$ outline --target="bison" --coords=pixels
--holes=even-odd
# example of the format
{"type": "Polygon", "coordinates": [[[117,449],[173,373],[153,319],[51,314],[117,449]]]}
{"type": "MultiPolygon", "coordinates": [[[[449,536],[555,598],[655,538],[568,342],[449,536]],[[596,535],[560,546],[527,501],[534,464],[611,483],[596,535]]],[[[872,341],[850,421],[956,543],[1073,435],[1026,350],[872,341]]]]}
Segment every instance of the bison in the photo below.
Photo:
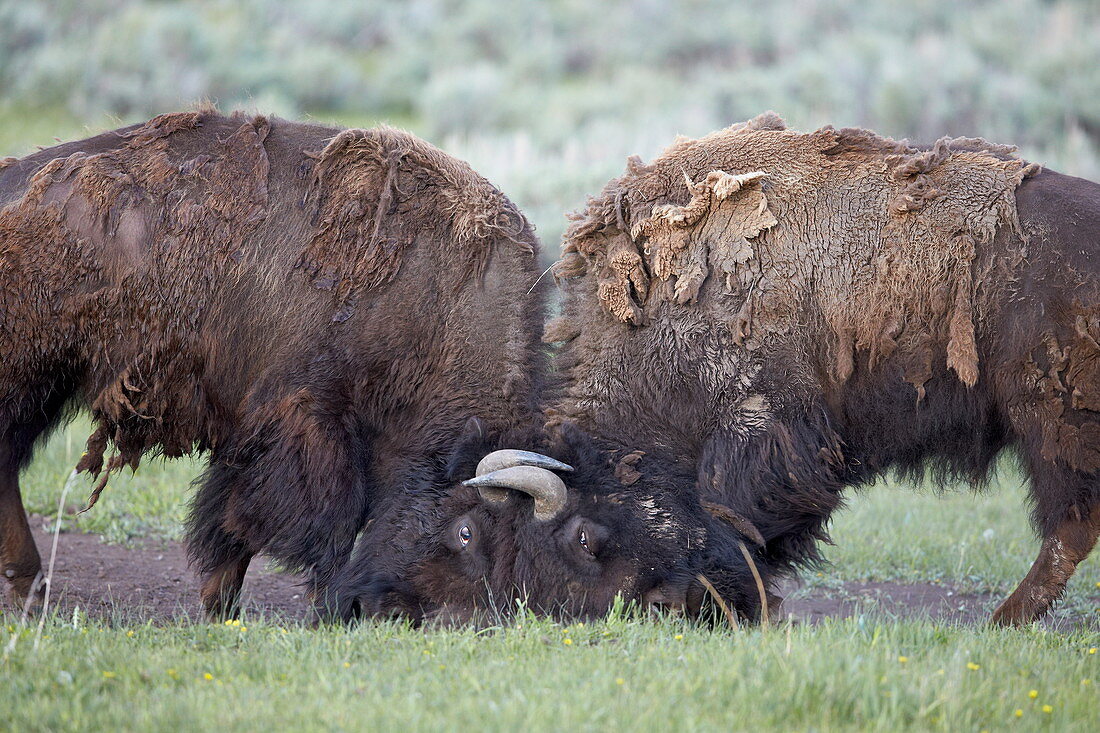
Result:
{"type": "MultiPolygon", "coordinates": [[[[866,484],[890,470],[982,484],[998,454],[1017,454],[1028,477],[1041,550],[1026,578],[993,615],[998,624],[1022,624],[1044,615],[1098,539],[1100,520],[1100,186],[1025,163],[1011,148],[972,138],[944,139],[922,148],[862,130],[825,128],[806,134],[788,130],[778,116],[768,114],[696,140],[681,138],[648,166],[637,158],[574,218],[556,272],[566,290],[563,316],[547,329],[547,339],[563,343],[558,360],[561,382],[551,403],[551,419],[573,421],[625,456],[657,450],[682,467],[703,501],[720,501],[760,534],[752,556],[769,583],[818,558],[817,545],[846,488],[866,484]]],[[[738,582],[715,566],[707,572],[725,594],[736,593],[738,582]]]]}
{"type": "Polygon", "coordinates": [[[541,432],[540,389],[546,367],[540,343],[546,293],[538,284],[537,241],[521,211],[470,167],[407,133],[392,129],[350,130],[200,109],[179,113],[0,163],[0,562],[16,599],[33,601],[41,591],[41,567],[20,497],[17,473],[30,461],[34,445],[77,409],[89,410],[96,426],[76,469],[99,476],[88,505],[94,504],[110,474],[150,454],[173,457],[198,451],[210,456],[189,519],[187,548],[201,576],[201,603],[212,618],[234,613],[250,558],[263,551],[290,569],[308,572],[310,590],[321,613],[407,613],[417,618],[468,617],[479,608],[508,606],[524,592],[536,608],[593,614],[606,609],[615,591],[644,603],[683,598],[705,551],[707,518],[692,494],[627,494],[582,433],[565,427],[556,443],[541,432]],[[570,465],[522,448],[562,450],[570,465]],[[357,535],[366,528],[355,562],[348,565],[357,535]],[[660,521],[656,536],[641,518],[660,521]]]}

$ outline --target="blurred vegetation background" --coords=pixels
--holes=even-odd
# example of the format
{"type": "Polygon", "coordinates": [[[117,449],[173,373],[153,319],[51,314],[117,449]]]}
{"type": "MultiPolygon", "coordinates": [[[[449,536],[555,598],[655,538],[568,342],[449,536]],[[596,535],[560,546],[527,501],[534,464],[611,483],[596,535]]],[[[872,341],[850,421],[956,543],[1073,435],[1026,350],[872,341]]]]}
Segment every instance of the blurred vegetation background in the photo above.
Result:
{"type": "Polygon", "coordinates": [[[856,125],[925,143],[943,135],[976,135],[1019,145],[1026,156],[1073,174],[1100,180],[1100,3],[1095,0],[875,0],[772,0],[766,3],[725,0],[545,0],[407,0],[400,2],[233,0],[158,2],[138,0],[0,0],[0,155],[23,155],[37,144],[45,146],[211,99],[225,111],[242,107],[283,116],[362,126],[384,121],[412,130],[469,162],[509,194],[536,221],[549,260],[555,256],[565,213],[622,170],[626,155],[654,156],[678,134],[697,136],[773,108],[797,129],[856,125]]]}

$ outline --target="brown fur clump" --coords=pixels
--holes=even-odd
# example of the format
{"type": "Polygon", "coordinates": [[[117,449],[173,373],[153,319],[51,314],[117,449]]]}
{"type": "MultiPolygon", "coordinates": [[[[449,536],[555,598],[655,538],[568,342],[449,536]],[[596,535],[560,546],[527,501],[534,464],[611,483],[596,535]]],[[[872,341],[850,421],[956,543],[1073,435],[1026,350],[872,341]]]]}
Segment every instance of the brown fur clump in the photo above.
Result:
{"type": "MultiPolygon", "coordinates": [[[[314,126],[282,125],[301,147],[328,142],[319,153],[290,149],[300,182],[278,179],[282,189],[298,189],[296,206],[315,212],[307,229],[299,221],[269,222],[271,167],[267,139],[272,128],[266,117],[223,116],[211,108],[160,116],[54,158],[45,150],[18,197],[0,211],[0,278],[45,289],[41,295],[15,301],[5,292],[1,342],[20,345],[0,371],[0,380],[15,386],[32,371],[75,358],[86,364],[83,396],[97,426],[76,469],[100,476],[88,505],[94,504],[110,472],[127,465],[134,469],[149,450],[171,457],[220,444],[243,396],[224,404],[215,370],[228,359],[212,330],[226,325],[235,287],[277,293],[274,310],[302,307],[312,299],[296,287],[295,269],[305,270],[316,288],[337,292],[334,323],[351,317],[355,296],[394,280],[408,248],[418,239],[455,242],[461,269],[448,279],[456,286],[481,273],[493,242],[503,237],[529,256],[533,251],[526,219],[500,192],[466,165],[407,133],[390,128],[339,131],[314,126]],[[300,240],[266,249],[263,242],[298,235],[300,240]],[[45,291],[67,295],[58,299],[45,298],[45,291]]],[[[254,346],[257,335],[240,333],[240,345],[254,346]]],[[[280,138],[274,148],[283,151],[289,142],[280,138]]]]}
{"type": "MultiPolygon", "coordinates": [[[[318,205],[317,231],[298,264],[308,272],[318,288],[335,290],[339,302],[346,303],[354,294],[390,282],[398,272],[404,251],[413,243],[413,237],[449,224],[455,242],[465,249],[468,271],[479,275],[492,242],[501,237],[519,243],[527,222],[521,213],[502,193],[465,164],[410,134],[385,126],[368,130],[345,130],[316,155],[307,196],[318,205]]],[[[348,311],[342,307],[334,318],[346,317],[348,311]]]]}
{"type": "MultiPolygon", "coordinates": [[[[109,473],[125,465],[136,468],[143,454],[155,446],[167,457],[189,453],[203,436],[203,386],[197,378],[201,350],[196,324],[215,282],[230,275],[245,240],[266,215],[268,162],[263,142],[271,128],[265,118],[232,117],[233,132],[201,155],[185,160],[171,153],[169,141],[172,136],[196,132],[203,124],[204,112],[164,114],[137,128],[117,133],[122,144],[99,153],[76,152],[49,160],[30,177],[23,197],[0,211],[0,238],[6,257],[19,262],[37,282],[67,296],[53,305],[64,312],[41,312],[41,303],[22,303],[24,336],[5,334],[4,342],[18,343],[29,353],[51,350],[43,338],[73,350],[86,344],[90,370],[95,375],[85,396],[97,426],[76,469],[98,475],[104,470],[104,453],[110,441],[117,450],[91,495],[89,506],[95,503],[109,473]],[[146,251],[146,240],[156,233],[161,245],[146,251]],[[55,329],[35,328],[50,319],[55,329]]],[[[17,373],[26,364],[12,363],[8,369],[17,373]]],[[[20,327],[6,318],[5,329],[20,327]]]]}

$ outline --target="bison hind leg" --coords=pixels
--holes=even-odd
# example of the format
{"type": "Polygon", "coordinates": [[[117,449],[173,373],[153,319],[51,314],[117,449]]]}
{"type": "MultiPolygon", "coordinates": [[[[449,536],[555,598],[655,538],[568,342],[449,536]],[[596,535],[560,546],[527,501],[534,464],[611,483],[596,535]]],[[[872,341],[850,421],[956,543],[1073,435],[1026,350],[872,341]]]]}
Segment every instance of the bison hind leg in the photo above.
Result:
{"type": "MultiPolygon", "coordinates": [[[[72,405],[73,382],[60,375],[42,382],[37,388],[22,388],[21,399],[0,399],[0,572],[9,584],[11,602],[21,611],[34,611],[42,606],[45,586],[40,556],[31,530],[23,503],[18,478],[19,472],[30,463],[36,445],[45,439],[55,427],[61,424],[72,405]]],[[[11,358],[11,354],[3,354],[0,358],[11,358]]]]}
{"type": "Polygon", "coordinates": [[[994,612],[992,620],[996,625],[1015,626],[1026,624],[1039,619],[1060,598],[1077,567],[1092,551],[1100,534],[1100,502],[1086,512],[1071,510],[1071,515],[1056,525],[1054,529],[1044,537],[1038,556],[1025,578],[1010,596],[994,612]]]}

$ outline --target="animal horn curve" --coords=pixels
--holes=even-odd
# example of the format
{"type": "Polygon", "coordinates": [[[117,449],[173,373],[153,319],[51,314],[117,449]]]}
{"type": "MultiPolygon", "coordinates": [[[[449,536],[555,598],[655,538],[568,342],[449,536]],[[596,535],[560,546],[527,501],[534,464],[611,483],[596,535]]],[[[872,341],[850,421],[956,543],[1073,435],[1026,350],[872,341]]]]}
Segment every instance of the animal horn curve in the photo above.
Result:
{"type": "Polygon", "coordinates": [[[494,471],[463,482],[463,485],[477,488],[483,500],[499,501],[502,493],[506,497],[507,490],[519,491],[534,498],[534,516],[537,520],[546,521],[554,518],[565,507],[568,491],[564,481],[550,470],[538,466],[524,465],[516,465],[494,471]]]}
{"type": "Polygon", "coordinates": [[[499,470],[516,466],[533,466],[551,470],[556,470],[570,472],[574,470],[572,466],[540,453],[522,450],[497,450],[483,457],[476,468],[475,476],[481,476],[499,470]]]}

